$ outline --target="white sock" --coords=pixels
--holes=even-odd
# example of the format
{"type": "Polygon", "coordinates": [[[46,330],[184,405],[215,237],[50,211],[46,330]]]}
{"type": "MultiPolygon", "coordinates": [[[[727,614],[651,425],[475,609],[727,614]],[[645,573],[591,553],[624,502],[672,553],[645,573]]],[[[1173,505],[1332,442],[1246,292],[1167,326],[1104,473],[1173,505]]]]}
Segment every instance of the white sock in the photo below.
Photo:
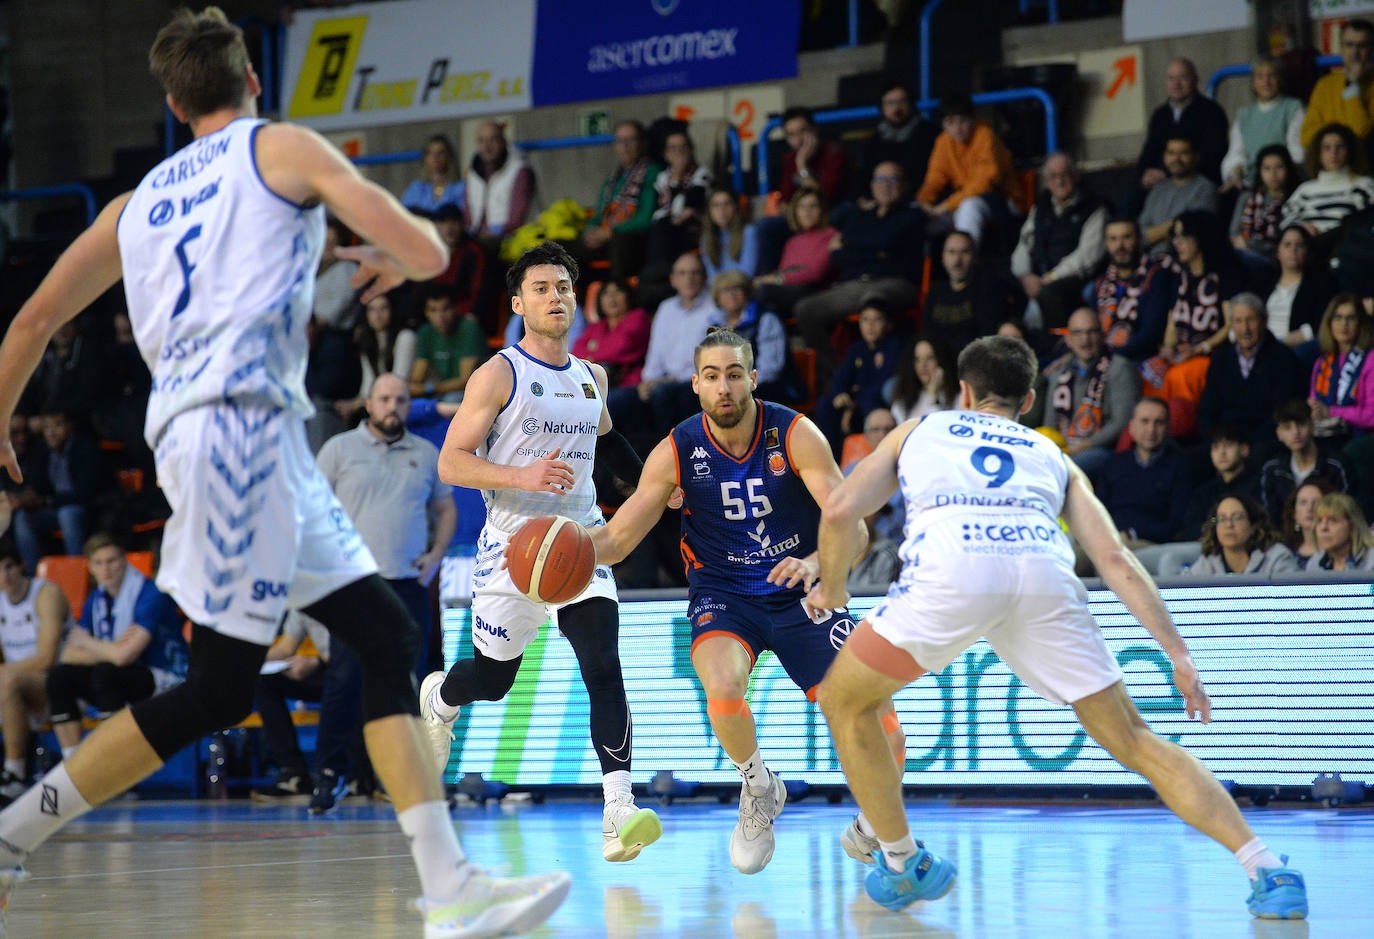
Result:
{"type": "Polygon", "coordinates": [[[879,839],[885,862],[890,871],[894,873],[904,872],[907,860],[915,854],[917,850],[913,837],[909,834],[897,842],[888,843],[879,839]]]}
{"type": "Polygon", "coordinates": [[[757,748],[745,761],[734,764],[743,778],[745,783],[750,789],[759,790],[763,789],[768,785],[770,773],[763,760],[760,752],[757,748]]]}
{"type": "Polygon", "coordinates": [[[26,777],[26,761],[23,759],[4,759],[4,770],[19,780],[24,780],[26,777]]]}
{"type": "Polygon", "coordinates": [[[64,761],[70,758],[72,754],[76,751],[76,746],[72,746],[70,747],[62,747],[61,750],[62,757],[64,761]]]}
{"type": "Polygon", "coordinates": [[[1255,837],[1235,852],[1235,857],[1245,870],[1248,877],[1251,881],[1258,880],[1258,868],[1276,869],[1283,866],[1282,861],[1270,851],[1260,838],[1255,837]]]}
{"type": "Polygon", "coordinates": [[[452,722],[456,719],[460,711],[460,706],[448,704],[442,697],[442,683],[433,688],[430,698],[430,706],[434,713],[446,722],[452,722]]]}
{"type": "Polygon", "coordinates": [[[421,882],[423,896],[427,901],[439,905],[451,903],[458,899],[464,885],[472,873],[457,838],[445,803],[441,801],[418,803],[396,815],[403,832],[409,840],[413,857],[421,882]]]}
{"type": "Polygon", "coordinates": [[[619,770],[603,774],[603,790],[604,802],[609,803],[615,801],[633,801],[630,774],[629,770],[619,770]]]}
{"type": "Polygon", "coordinates": [[[876,833],[871,824],[861,810],[856,819],[856,826],[861,834],[865,835],[872,838],[876,838],[876,833]]]}
{"type": "Polygon", "coordinates": [[[60,764],[21,795],[0,814],[0,858],[17,863],[26,855],[34,850],[67,823],[90,811],[92,807],[72,783],[65,764],[60,764]]]}

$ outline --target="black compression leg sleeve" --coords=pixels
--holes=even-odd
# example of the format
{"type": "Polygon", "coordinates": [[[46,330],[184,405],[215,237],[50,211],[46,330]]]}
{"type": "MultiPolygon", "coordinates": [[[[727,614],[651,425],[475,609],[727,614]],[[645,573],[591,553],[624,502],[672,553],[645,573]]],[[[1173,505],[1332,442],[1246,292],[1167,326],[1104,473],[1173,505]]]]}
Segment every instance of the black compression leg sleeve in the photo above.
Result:
{"type": "Polygon", "coordinates": [[[497,701],[503,699],[514,684],[523,656],[518,656],[510,661],[501,661],[485,656],[480,649],[474,649],[475,658],[458,660],[449,671],[440,689],[440,696],[445,703],[454,706],[465,706],[477,700],[497,701]]]}
{"type": "Polygon", "coordinates": [[[418,692],[413,671],[419,643],[419,629],[398,597],[379,575],[373,574],[345,586],[303,610],[327,627],[331,634],[331,641],[342,640],[357,654],[362,666],[362,718],[364,723],[398,714],[418,716],[418,692]]]}
{"type": "Polygon", "coordinates": [[[165,761],[189,743],[206,734],[237,724],[251,713],[258,674],[269,647],[222,635],[202,625],[193,624],[188,673],[185,681],[164,693],[134,704],[130,708],[131,716],[160,758],[165,761]]]}
{"type": "Polygon", "coordinates": [[[603,597],[595,597],[558,611],[558,627],[571,645],[577,658],[590,703],[590,736],[603,773],[630,769],[632,726],[618,651],[618,603],[603,597]]]}

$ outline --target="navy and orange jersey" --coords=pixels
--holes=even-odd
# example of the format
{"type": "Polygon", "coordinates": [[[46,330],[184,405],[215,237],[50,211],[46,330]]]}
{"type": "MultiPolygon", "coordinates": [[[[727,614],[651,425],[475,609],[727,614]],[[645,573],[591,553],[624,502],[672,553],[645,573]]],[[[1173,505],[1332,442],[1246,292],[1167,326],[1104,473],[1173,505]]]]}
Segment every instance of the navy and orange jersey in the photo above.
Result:
{"type": "Polygon", "coordinates": [[[800,587],[788,588],[768,583],[766,577],[777,562],[787,556],[804,557],[816,551],[820,509],[792,464],[789,435],[803,415],[786,407],[756,400],[756,425],[752,446],[742,458],[734,458],[713,438],[704,413],[688,419],[673,429],[670,439],[676,451],[679,484],[684,492],[681,548],[691,589],[707,588],[758,597],[802,592],[800,587]]]}

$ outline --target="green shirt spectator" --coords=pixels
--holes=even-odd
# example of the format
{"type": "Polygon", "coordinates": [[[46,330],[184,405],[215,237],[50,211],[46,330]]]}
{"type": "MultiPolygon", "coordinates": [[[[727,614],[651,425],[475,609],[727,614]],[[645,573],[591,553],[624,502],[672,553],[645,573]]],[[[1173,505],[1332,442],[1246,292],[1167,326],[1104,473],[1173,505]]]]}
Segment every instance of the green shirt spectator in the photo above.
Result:
{"type": "Polygon", "coordinates": [[[432,287],[425,297],[425,314],[427,322],[418,330],[416,341],[416,358],[409,378],[412,395],[459,401],[473,371],[486,355],[488,348],[486,336],[474,317],[468,314],[459,315],[454,307],[452,298],[443,287],[432,287]]]}

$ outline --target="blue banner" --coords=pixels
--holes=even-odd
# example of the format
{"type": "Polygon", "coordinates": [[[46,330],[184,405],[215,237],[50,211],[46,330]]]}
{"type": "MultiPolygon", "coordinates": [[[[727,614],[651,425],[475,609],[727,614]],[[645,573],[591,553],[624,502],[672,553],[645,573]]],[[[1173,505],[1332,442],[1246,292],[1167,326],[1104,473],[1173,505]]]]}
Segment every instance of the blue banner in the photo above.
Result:
{"type": "Polygon", "coordinates": [[[533,105],[537,106],[775,80],[797,76],[801,3],[792,0],[537,0],[531,96],[533,105]]]}

